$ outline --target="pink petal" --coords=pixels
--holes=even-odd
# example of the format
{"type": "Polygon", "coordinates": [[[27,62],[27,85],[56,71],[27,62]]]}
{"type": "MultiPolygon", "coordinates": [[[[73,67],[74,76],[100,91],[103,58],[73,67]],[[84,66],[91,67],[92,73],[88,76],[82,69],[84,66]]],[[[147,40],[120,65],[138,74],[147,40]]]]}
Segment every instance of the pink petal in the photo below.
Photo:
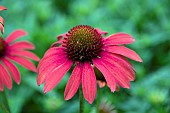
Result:
{"type": "Polygon", "coordinates": [[[6,40],[7,43],[11,43],[12,42],[18,38],[19,38],[26,35],[28,33],[26,31],[19,29],[21,30],[16,30],[9,35],[6,39],[6,40]]]}
{"type": "Polygon", "coordinates": [[[107,45],[113,45],[126,44],[130,44],[134,42],[135,40],[131,35],[124,33],[115,33],[117,34],[113,34],[104,39],[104,44],[107,45]]]}
{"type": "Polygon", "coordinates": [[[3,84],[1,80],[1,77],[0,80],[0,91],[3,91],[4,89],[3,84]]]}
{"type": "Polygon", "coordinates": [[[73,62],[69,60],[67,61],[59,67],[58,67],[51,72],[49,76],[46,80],[44,87],[44,93],[46,93],[53,89],[61,80],[63,77],[65,75],[72,65],[73,62]]]}
{"type": "Polygon", "coordinates": [[[7,9],[3,6],[0,6],[0,11],[5,10],[7,9]]]}
{"type": "Polygon", "coordinates": [[[65,100],[69,100],[70,99],[74,96],[78,89],[81,82],[82,72],[82,67],[84,66],[79,63],[77,63],[77,64],[73,71],[72,72],[72,73],[69,79],[65,89],[64,96],[65,100]]]}
{"type": "Polygon", "coordinates": [[[60,41],[55,42],[50,46],[52,47],[56,47],[59,43],[59,45],[63,43],[63,40],[58,40],[60,41]]]}
{"type": "Polygon", "coordinates": [[[4,25],[4,20],[0,15],[0,24],[4,25]]]}
{"type": "Polygon", "coordinates": [[[92,67],[89,62],[85,62],[83,67],[82,76],[82,87],[84,96],[87,101],[88,101],[91,105],[94,100],[96,95],[96,89],[97,91],[96,86],[96,79],[94,71],[92,67]]]}
{"type": "Polygon", "coordinates": [[[39,57],[37,57],[34,53],[24,50],[13,50],[8,53],[11,54],[13,57],[13,55],[16,56],[20,56],[23,57],[21,56],[29,58],[33,60],[38,61],[40,60],[39,57]]]}
{"type": "Polygon", "coordinates": [[[4,32],[4,27],[0,22],[0,30],[3,35],[4,32]]]}
{"type": "Polygon", "coordinates": [[[20,75],[20,74],[18,70],[15,65],[11,63],[11,62],[4,58],[3,57],[2,61],[9,71],[17,84],[20,84],[20,78],[21,80],[20,75]]]}
{"type": "Polygon", "coordinates": [[[21,42],[16,42],[10,45],[9,48],[12,49],[16,49],[20,50],[23,49],[27,49],[31,50],[35,49],[34,45],[32,43],[25,41],[19,41],[21,42]]]}
{"type": "Polygon", "coordinates": [[[104,35],[109,34],[107,32],[103,31],[98,28],[95,28],[95,29],[98,33],[102,35],[103,33],[104,35]]]}
{"type": "Polygon", "coordinates": [[[67,33],[63,34],[62,34],[58,36],[57,37],[58,42],[59,41],[65,37],[66,37],[66,35],[67,33]]]}
{"type": "Polygon", "coordinates": [[[93,59],[93,64],[101,71],[104,76],[104,77],[106,80],[107,84],[111,91],[112,92],[114,92],[116,88],[116,82],[114,78],[114,75],[113,77],[107,69],[107,66],[104,65],[100,59],[93,59]]]}
{"type": "Polygon", "coordinates": [[[60,54],[61,53],[62,54],[66,52],[64,52],[65,48],[61,47],[53,47],[49,49],[48,49],[44,55],[44,57],[51,56],[55,54],[60,54]]]}
{"type": "Polygon", "coordinates": [[[126,75],[127,78],[131,81],[133,81],[135,78],[134,68],[126,59],[119,55],[116,55],[111,53],[105,52],[103,52],[101,53],[102,59],[104,59],[108,61],[113,64],[117,65],[119,68],[119,70],[123,71],[126,75]]]}
{"type": "Polygon", "coordinates": [[[2,82],[8,89],[12,89],[12,79],[11,79],[9,74],[5,68],[0,64],[0,71],[1,69],[0,73],[0,77],[2,82]]]}
{"type": "Polygon", "coordinates": [[[67,59],[61,56],[60,57],[58,56],[59,57],[54,56],[52,57],[47,59],[46,62],[40,64],[40,62],[38,66],[38,71],[37,84],[40,85],[42,84],[49,75],[51,72],[52,71],[56,68],[63,64],[65,62],[66,62],[67,59]]]}
{"type": "Polygon", "coordinates": [[[123,46],[104,46],[103,49],[105,51],[113,53],[122,55],[127,57],[133,60],[140,62],[142,62],[142,60],[137,53],[130,49],[123,46]]]}
{"type": "Polygon", "coordinates": [[[108,61],[104,60],[102,60],[102,61],[105,66],[105,68],[106,66],[109,72],[110,72],[113,77],[114,75],[115,80],[118,84],[124,88],[128,88],[129,90],[130,86],[130,81],[124,76],[126,75],[122,75],[125,73],[122,73],[121,69],[120,71],[120,67],[117,67],[116,63],[112,64],[108,61]]]}
{"type": "Polygon", "coordinates": [[[36,72],[37,71],[35,66],[32,62],[27,59],[23,57],[13,56],[8,55],[7,57],[21,65],[31,71],[36,72]]]}

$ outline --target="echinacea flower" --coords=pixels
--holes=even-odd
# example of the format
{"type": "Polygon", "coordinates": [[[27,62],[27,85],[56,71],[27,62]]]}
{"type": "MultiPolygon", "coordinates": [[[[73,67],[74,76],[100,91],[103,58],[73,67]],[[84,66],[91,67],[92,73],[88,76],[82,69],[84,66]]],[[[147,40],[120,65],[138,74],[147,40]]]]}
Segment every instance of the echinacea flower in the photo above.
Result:
{"type": "Polygon", "coordinates": [[[119,33],[113,34],[107,37],[101,36],[108,33],[96,28],[92,28],[91,26],[83,25],[78,26],[74,27],[69,31],[65,34],[58,36],[59,41],[54,43],[50,49],[46,52],[44,56],[39,63],[38,67],[38,71],[37,84],[40,85],[44,83],[44,93],[48,92],[54,88],[61,80],[75,62],[75,66],[72,72],[65,89],[64,96],[65,100],[71,99],[75,94],[82,83],[82,90],[85,98],[90,104],[93,102],[96,95],[96,78],[94,70],[92,66],[93,65],[100,70],[104,77],[108,86],[113,93],[116,89],[117,84],[124,88],[130,88],[130,81],[133,81],[135,78],[134,68],[130,62],[124,57],[127,57],[138,62],[142,62],[142,59],[132,50],[126,47],[125,48],[125,44],[129,44],[135,41],[133,37],[128,34],[124,33],[119,33]],[[54,46],[58,44],[62,44],[58,47],[54,46]]]}
{"type": "MultiPolygon", "coordinates": [[[[4,32],[4,20],[0,15],[0,30],[3,35],[4,32]]],[[[3,6],[0,6],[0,11],[6,10],[7,9],[3,6]]]]}
{"type": "Polygon", "coordinates": [[[10,78],[13,78],[16,83],[19,84],[20,84],[20,74],[17,68],[13,62],[11,61],[13,61],[21,65],[31,71],[36,72],[36,68],[34,64],[29,60],[31,59],[36,61],[40,60],[39,59],[36,55],[29,51],[27,50],[32,50],[34,49],[34,45],[31,43],[27,41],[22,41],[14,42],[14,41],[22,36],[26,35],[28,33],[23,30],[16,30],[10,34],[5,41],[1,36],[0,39],[0,91],[3,91],[5,85],[8,89],[12,89],[12,79],[10,78]]]}

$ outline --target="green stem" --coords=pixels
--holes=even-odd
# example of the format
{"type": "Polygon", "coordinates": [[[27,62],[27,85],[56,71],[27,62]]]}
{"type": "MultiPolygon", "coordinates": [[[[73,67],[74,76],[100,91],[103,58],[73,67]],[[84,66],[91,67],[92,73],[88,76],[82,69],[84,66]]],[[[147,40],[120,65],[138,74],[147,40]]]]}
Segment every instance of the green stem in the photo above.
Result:
{"type": "Polygon", "coordinates": [[[99,89],[97,93],[96,106],[96,113],[99,113],[99,108],[101,100],[101,88],[98,87],[98,89],[99,89]]]}
{"type": "Polygon", "coordinates": [[[79,102],[80,106],[79,113],[83,113],[83,106],[84,108],[83,99],[82,88],[80,86],[79,91],[79,102]]]}

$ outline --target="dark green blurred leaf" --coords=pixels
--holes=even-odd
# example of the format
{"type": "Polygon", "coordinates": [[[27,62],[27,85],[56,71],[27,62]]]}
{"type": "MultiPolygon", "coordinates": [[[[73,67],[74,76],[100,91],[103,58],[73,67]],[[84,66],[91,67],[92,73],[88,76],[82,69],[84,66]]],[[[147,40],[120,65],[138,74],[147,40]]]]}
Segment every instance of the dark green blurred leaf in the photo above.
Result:
{"type": "Polygon", "coordinates": [[[10,111],[7,99],[6,98],[5,92],[0,92],[0,113],[10,113],[10,111]]]}

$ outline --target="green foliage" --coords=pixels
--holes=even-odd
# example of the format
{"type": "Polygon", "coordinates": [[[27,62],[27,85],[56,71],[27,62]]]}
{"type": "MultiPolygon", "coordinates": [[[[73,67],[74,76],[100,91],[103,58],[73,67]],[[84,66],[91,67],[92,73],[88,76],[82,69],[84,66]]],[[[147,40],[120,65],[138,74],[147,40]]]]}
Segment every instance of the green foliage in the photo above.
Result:
{"type": "MultiPolygon", "coordinates": [[[[35,44],[36,48],[34,51],[38,56],[42,58],[45,52],[56,39],[58,35],[66,32],[75,25],[85,24],[100,28],[106,31],[110,34],[118,32],[125,32],[130,34],[135,37],[136,43],[127,46],[136,51],[142,58],[144,62],[140,63],[132,62],[136,69],[136,80],[131,83],[131,89],[122,89],[118,92],[111,93],[107,86],[99,91],[95,101],[91,106],[85,101],[85,113],[95,112],[96,103],[101,103],[97,100],[107,99],[113,105],[118,113],[170,113],[170,73],[169,69],[170,65],[170,9],[169,5],[170,1],[168,0],[107,0],[103,1],[99,0],[69,0],[71,1],[63,0],[1,0],[0,3],[9,9],[0,13],[5,20],[5,34],[2,36],[6,36],[14,30],[19,28],[24,29],[28,32],[28,36],[22,38],[30,41],[35,44]]],[[[43,86],[36,86],[36,74],[28,71],[20,67],[22,79],[21,83],[19,86],[13,83],[13,89],[10,91],[6,90],[7,97],[11,111],[11,113],[77,113],[79,107],[78,102],[78,93],[70,101],[65,101],[63,96],[66,83],[69,77],[69,72],[54,90],[46,94],[43,93],[43,86]]],[[[1,97],[1,100],[5,98],[1,97]]],[[[1,105],[0,109],[2,109],[1,105]]]]}

